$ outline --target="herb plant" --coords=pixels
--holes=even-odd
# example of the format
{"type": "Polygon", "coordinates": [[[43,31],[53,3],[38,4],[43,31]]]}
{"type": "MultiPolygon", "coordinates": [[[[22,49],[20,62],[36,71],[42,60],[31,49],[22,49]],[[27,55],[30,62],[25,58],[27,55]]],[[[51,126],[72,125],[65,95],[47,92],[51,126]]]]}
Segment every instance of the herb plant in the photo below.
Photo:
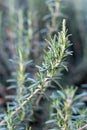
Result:
{"type": "MultiPolygon", "coordinates": [[[[26,71],[26,67],[32,65],[33,61],[29,59],[30,48],[30,44],[32,37],[33,33],[32,28],[31,15],[29,12],[27,18],[24,18],[22,10],[20,9],[18,13],[15,14],[13,5],[11,6],[9,14],[10,20],[10,27],[13,32],[13,34],[16,34],[12,38],[15,44],[15,56],[10,61],[12,66],[14,66],[14,70],[12,73],[12,78],[7,81],[11,84],[7,89],[10,90],[14,90],[14,94],[12,95],[7,95],[6,98],[8,102],[7,103],[7,110],[2,114],[0,114],[0,130],[32,130],[32,128],[29,123],[32,119],[31,120],[31,116],[34,112],[33,108],[35,103],[36,99],[38,99],[38,95],[45,96],[49,101],[49,97],[46,93],[47,89],[50,89],[48,87],[52,85],[52,81],[56,83],[58,88],[57,88],[56,92],[51,95],[51,100],[50,98],[51,103],[50,108],[50,115],[49,120],[44,123],[45,129],[58,130],[82,130],[87,127],[85,124],[87,123],[87,111],[85,110],[85,106],[83,102],[82,101],[80,102],[87,93],[83,93],[79,95],[76,95],[76,93],[77,89],[73,87],[68,87],[64,88],[60,85],[59,80],[64,69],[68,70],[67,69],[66,62],[66,58],[67,56],[72,54],[73,53],[68,50],[68,48],[71,44],[68,38],[65,22],[65,20],[63,20],[62,26],[62,30],[53,36],[53,37],[49,36],[48,41],[46,38],[47,46],[48,46],[47,51],[45,49],[43,59],[41,66],[37,65],[35,65],[35,67],[37,71],[34,76],[34,78],[29,77],[29,73],[27,72],[26,71]],[[28,30],[25,30],[23,21],[23,17],[26,21],[27,19],[28,26],[28,30]],[[51,129],[49,126],[50,122],[52,124],[51,129]],[[12,17],[16,16],[16,20],[12,17]],[[28,21],[28,17],[29,19],[31,21],[28,21]]],[[[55,24],[56,17],[55,16],[52,20],[53,24],[55,24]]],[[[50,10],[52,14],[52,11],[50,7],[49,7],[50,10]]],[[[14,2],[13,0],[11,1],[14,2]]]]}

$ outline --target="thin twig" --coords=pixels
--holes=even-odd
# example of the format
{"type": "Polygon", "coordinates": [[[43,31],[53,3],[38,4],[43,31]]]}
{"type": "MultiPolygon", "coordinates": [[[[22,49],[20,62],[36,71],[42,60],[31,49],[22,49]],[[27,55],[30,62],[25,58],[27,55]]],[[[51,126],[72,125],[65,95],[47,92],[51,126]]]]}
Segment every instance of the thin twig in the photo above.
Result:
{"type": "Polygon", "coordinates": [[[84,125],[84,126],[78,129],[79,130],[83,130],[87,128],[87,124],[84,125]]]}
{"type": "MultiPolygon", "coordinates": [[[[40,89],[36,89],[33,93],[33,94],[28,97],[21,105],[21,106],[16,109],[12,114],[12,118],[15,114],[17,114],[20,109],[29,101],[32,97],[40,91],[40,89]]],[[[6,124],[6,120],[2,120],[0,123],[0,126],[4,124],[5,122],[6,124]]]]}

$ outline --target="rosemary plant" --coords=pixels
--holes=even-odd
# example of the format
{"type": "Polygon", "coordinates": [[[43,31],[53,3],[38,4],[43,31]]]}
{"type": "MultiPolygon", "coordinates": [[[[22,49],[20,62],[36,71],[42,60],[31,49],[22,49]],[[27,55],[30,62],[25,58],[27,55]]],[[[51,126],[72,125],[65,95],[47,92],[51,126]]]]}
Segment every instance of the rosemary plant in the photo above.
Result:
{"type": "MultiPolygon", "coordinates": [[[[0,130],[32,130],[31,125],[30,127],[29,123],[32,119],[31,120],[31,115],[33,112],[33,107],[35,100],[38,96],[38,94],[45,95],[48,86],[51,81],[59,80],[60,76],[58,73],[62,73],[63,68],[67,69],[66,64],[66,57],[72,53],[68,51],[68,47],[71,45],[69,41],[65,24],[65,20],[63,20],[62,29],[63,30],[53,37],[50,37],[48,41],[47,39],[46,41],[48,45],[48,51],[44,50],[44,56],[43,61],[41,66],[35,65],[37,72],[34,79],[30,77],[28,73],[27,74],[26,69],[27,63],[29,66],[32,62],[32,61],[28,59],[29,54],[30,50],[30,42],[32,38],[32,32],[31,17],[29,12],[28,16],[30,20],[28,24],[31,30],[27,30],[26,36],[24,36],[24,31],[23,18],[24,18],[22,10],[19,10],[17,15],[17,12],[14,12],[14,8],[12,4],[9,16],[10,18],[10,23],[12,31],[16,34],[16,38],[12,40],[16,43],[16,46],[15,50],[17,55],[12,61],[12,65],[15,65],[14,70],[12,74],[13,78],[8,81],[11,82],[11,86],[8,87],[9,90],[14,90],[14,95],[12,95],[6,96],[7,99],[11,99],[11,101],[7,103],[7,111],[4,113],[0,115],[0,130]],[[28,86],[26,86],[26,82],[30,82],[28,86]],[[12,17],[17,16],[16,20],[12,17]]],[[[61,90],[57,90],[56,94],[53,94],[51,97],[52,102],[51,112],[54,112],[52,111],[54,108],[55,112],[55,113],[51,113],[50,119],[46,124],[52,123],[54,124],[53,129],[66,130],[78,129],[80,127],[85,124],[84,120],[87,117],[81,116],[81,120],[75,116],[74,115],[74,114],[87,113],[86,111],[80,111],[79,107],[81,104],[81,108],[83,104],[82,102],[76,102],[81,98],[86,95],[86,93],[81,95],[75,96],[76,90],[77,89],[69,88],[69,87],[63,90],[63,88],[58,84],[61,90]]],[[[55,19],[57,18],[53,18],[53,24],[55,24],[55,19]]],[[[14,3],[14,0],[12,0],[12,3],[14,3]]]]}
{"type": "MultiPolygon", "coordinates": [[[[8,112],[4,118],[4,121],[0,121],[2,122],[0,124],[3,125],[5,123],[4,127],[1,128],[12,129],[20,129],[24,128],[25,130],[25,125],[22,124],[22,126],[20,125],[23,121],[26,122],[25,120],[27,113],[31,114],[32,110],[29,108],[33,108],[29,106],[31,106],[32,102],[37,94],[41,92],[45,92],[46,88],[46,83],[53,78],[57,69],[61,67],[59,66],[64,66],[63,62],[65,57],[67,56],[68,52],[67,53],[67,48],[69,45],[68,40],[68,36],[66,36],[65,21],[64,19],[63,23],[62,30],[59,34],[57,41],[56,38],[57,38],[56,36],[52,39],[51,37],[51,41],[47,41],[49,45],[49,50],[50,51],[46,52],[45,51],[44,60],[41,67],[40,66],[36,66],[36,68],[38,68],[37,78],[35,79],[33,79],[26,77],[26,73],[25,75],[24,72],[25,67],[23,61],[23,52],[20,48],[22,47],[20,46],[19,45],[18,51],[18,63],[17,61],[18,67],[17,72],[15,76],[16,77],[16,87],[18,91],[17,91],[15,99],[12,103],[13,103],[12,107],[8,105],[8,112]],[[32,81],[31,85],[28,87],[24,86],[25,76],[27,80],[32,81]],[[10,125],[14,127],[9,128],[10,125]],[[10,124],[8,123],[13,123],[13,126],[12,124],[8,125],[10,124]],[[10,119],[9,117],[10,115],[10,119]]],[[[27,117],[28,119],[29,117],[29,116],[27,117]]],[[[20,45],[22,44],[18,44],[20,45]]],[[[24,124],[26,124],[25,122],[24,124]]]]}
{"type": "Polygon", "coordinates": [[[87,96],[87,93],[84,92],[84,93],[77,95],[75,95],[77,90],[77,88],[69,87],[68,87],[66,88],[65,89],[61,91],[62,90],[58,90],[57,92],[52,94],[51,99],[52,99],[51,112],[50,119],[45,123],[48,124],[55,124],[52,126],[50,125],[52,129],[53,130],[76,130],[80,128],[85,122],[86,121],[87,111],[84,106],[86,105],[82,102],[82,98],[85,96],[87,96]]]}

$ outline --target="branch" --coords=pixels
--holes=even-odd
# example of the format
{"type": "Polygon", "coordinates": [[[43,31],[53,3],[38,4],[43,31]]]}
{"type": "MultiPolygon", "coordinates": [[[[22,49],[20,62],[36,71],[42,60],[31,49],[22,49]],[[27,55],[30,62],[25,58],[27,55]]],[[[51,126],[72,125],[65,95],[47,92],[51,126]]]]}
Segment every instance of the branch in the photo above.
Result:
{"type": "Polygon", "coordinates": [[[87,124],[82,127],[77,130],[83,130],[87,128],[87,124]]]}
{"type": "MultiPolygon", "coordinates": [[[[30,99],[41,90],[39,88],[35,90],[32,95],[31,95],[22,103],[20,107],[19,107],[12,113],[12,117],[16,114],[17,114],[20,109],[22,109],[23,106],[28,102],[29,102],[30,99]]],[[[0,126],[4,124],[5,122],[6,124],[6,120],[2,120],[0,123],[0,126]]]]}

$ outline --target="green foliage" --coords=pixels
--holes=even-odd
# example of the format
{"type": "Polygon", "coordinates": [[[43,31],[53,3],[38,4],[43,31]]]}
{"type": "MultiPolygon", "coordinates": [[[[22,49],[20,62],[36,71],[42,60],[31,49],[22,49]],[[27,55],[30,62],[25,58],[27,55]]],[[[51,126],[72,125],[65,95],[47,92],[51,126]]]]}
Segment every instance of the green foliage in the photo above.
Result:
{"type": "MultiPolygon", "coordinates": [[[[17,52],[18,57],[18,61],[16,61],[17,67],[15,75],[16,88],[16,92],[15,99],[11,104],[12,104],[12,108],[9,103],[8,105],[8,112],[4,118],[7,125],[6,125],[8,129],[15,129],[16,126],[19,129],[24,126],[22,126],[20,125],[23,120],[24,122],[27,113],[30,113],[31,115],[32,109],[32,104],[34,100],[36,94],[38,94],[38,92],[44,92],[45,89],[46,91],[46,86],[45,84],[54,77],[54,75],[57,69],[60,68],[61,64],[64,66],[63,63],[64,59],[67,55],[68,54],[66,50],[68,46],[68,37],[66,35],[65,25],[65,21],[63,21],[63,27],[62,31],[58,34],[59,36],[57,42],[56,39],[57,38],[56,36],[52,39],[51,37],[51,41],[49,43],[49,48],[48,52],[45,52],[44,59],[44,60],[41,67],[40,66],[36,66],[36,67],[38,70],[37,76],[36,80],[30,78],[29,79],[25,73],[25,63],[23,57],[23,46],[21,46],[20,42],[19,45],[20,45],[17,52]],[[31,80],[31,85],[28,87],[24,86],[25,78],[30,82],[31,80]],[[14,127],[9,127],[10,125],[14,127]],[[10,124],[12,123],[13,125],[10,124]],[[19,126],[20,126],[20,128],[18,127],[19,126]]],[[[12,89],[12,87],[9,88],[12,89]]],[[[10,81],[12,81],[11,79],[10,81]]]]}
{"type": "MultiPolygon", "coordinates": [[[[67,56],[72,54],[73,53],[68,50],[68,48],[71,44],[68,38],[65,22],[65,20],[63,20],[62,27],[62,31],[61,31],[55,35],[53,37],[49,36],[48,41],[46,38],[47,46],[47,52],[45,49],[44,52],[43,61],[41,65],[42,66],[36,65],[35,66],[36,70],[37,68],[37,73],[36,73],[34,78],[29,77],[29,75],[26,71],[26,69],[27,65],[31,65],[34,61],[29,60],[30,47],[30,43],[32,38],[33,33],[32,28],[32,22],[31,13],[28,13],[27,19],[27,21],[29,17],[27,32],[25,29],[23,23],[24,18],[23,13],[21,9],[17,12],[19,13],[14,12],[14,4],[12,4],[12,5],[9,11],[9,24],[15,36],[17,37],[13,38],[15,45],[15,50],[16,54],[14,58],[10,60],[12,65],[14,65],[14,70],[12,74],[12,78],[7,81],[11,83],[11,85],[6,89],[10,90],[14,90],[14,95],[8,95],[7,94],[6,99],[11,99],[11,102],[7,102],[7,110],[4,114],[0,115],[0,130],[32,130],[32,126],[29,126],[29,121],[32,121],[31,116],[34,113],[33,108],[35,101],[38,96],[38,94],[45,95],[48,97],[48,95],[46,95],[46,89],[47,91],[49,84],[51,87],[51,82],[54,81],[59,81],[59,78],[61,78],[62,71],[65,69],[67,70],[66,63],[66,58],[67,56]],[[14,18],[15,14],[17,18],[15,20],[14,18]],[[28,84],[30,85],[26,85],[26,81],[28,84]]],[[[55,129],[64,130],[75,130],[81,127],[86,123],[87,111],[85,111],[83,106],[83,102],[79,102],[83,97],[87,95],[87,93],[83,93],[79,95],[76,95],[76,89],[72,87],[67,87],[64,90],[58,82],[59,89],[58,87],[56,93],[53,93],[51,97],[50,115],[50,119],[45,123],[48,125],[53,122],[53,128],[50,130],[55,129]],[[80,109],[83,108],[82,110],[80,109]],[[78,114],[79,116],[76,115],[78,114]]],[[[53,25],[57,23],[55,21],[57,17],[53,17],[52,21],[53,25]]],[[[49,5],[49,9],[52,15],[53,15],[53,11],[51,7],[49,5]]],[[[11,2],[14,3],[14,0],[11,2]]]]}
{"type": "Polygon", "coordinates": [[[80,127],[85,123],[86,115],[87,117],[87,112],[84,108],[84,103],[82,101],[82,97],[86,96],[87,94],[87,93],[80,94],[76,95],[76,91],[78,90],[72,87],[68,87],[66,88],[65,89],[61,91],[62,90],[58,90],[57,92],[52,94],[51,99],[52,100],[51,111],[52,112],[50,116],[50,120],[49,120],[45,123],[48,124],[54,123],[55,124],[53,129],[51,130],[57,130],[55,129],[64,130],[76,130],[80,127]]]}

